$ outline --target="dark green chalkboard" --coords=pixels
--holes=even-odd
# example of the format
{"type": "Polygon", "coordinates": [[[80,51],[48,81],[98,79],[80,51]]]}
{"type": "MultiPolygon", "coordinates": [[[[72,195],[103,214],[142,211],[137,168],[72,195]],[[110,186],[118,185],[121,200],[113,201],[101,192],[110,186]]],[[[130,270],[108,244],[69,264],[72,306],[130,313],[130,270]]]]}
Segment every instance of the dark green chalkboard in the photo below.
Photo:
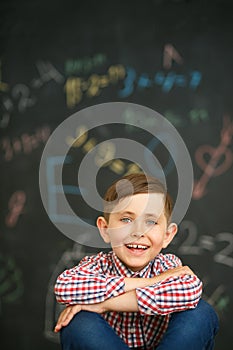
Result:
{"type": "MultiPolygon", "coordinates": [[[[58,230],[50,220],[42,204],[39,188],[39,168],[43,150],[51,134],[63,121],[76,112],[97,104],[111,102],[129,102],[145,106],[162,114],[178,130],[188,149],[193,163],[195,184],[190,206],[179,228],[179,233],[168,250],[175,253],[204,280],[204,297],[214,306],[220,317],[220,331],[216,341],[216,349],[227,350],[232,348],[233,280],[233,222],[232,218],[233,188],[232,178],[233,92],[233,23],[233,5],[231,1],[169,0],[127,1],[18,1],[1,1],[0,82],[0,306],[1,347],[20,350],[59,349],[58,338],[52,331],[59,309],[54,300],[53,285],[58,274],[67,267],[77,263],[83,255],[95,253],[97,249],[75,243],[58,230]]],[[[75,211],[82,206],[82,215],[86,221],[95,220],[97,213],[87,206],[75,189],[79,164],[94,144],[116,137],[131,138],[149,148],[156,154],[163,153],[162,162],[168,181],[170,191],[176,197],[176,173],[174,164],[169,161],[169,155],[161,149],[151,135],[133,127],[110,125],[92,130],[80,144],[73,144],[75,135],[67,135],[71,148],[69,154],[71,161],[65,164],[63,170],[64,187],[68,201],[75,211]]],[[[101,169],[97,178],[97,186],[101,195],[109,183],[132,169],[132,162],[121,159],[101,169]]],[[[137,116],[127,109],[124,122],[137,121],[137,116]]],[[[145,116],[144,122],[147,126],[154,121],[145,116]]],[[[62,221],[61,212],[57,218],[62,221]]]]}

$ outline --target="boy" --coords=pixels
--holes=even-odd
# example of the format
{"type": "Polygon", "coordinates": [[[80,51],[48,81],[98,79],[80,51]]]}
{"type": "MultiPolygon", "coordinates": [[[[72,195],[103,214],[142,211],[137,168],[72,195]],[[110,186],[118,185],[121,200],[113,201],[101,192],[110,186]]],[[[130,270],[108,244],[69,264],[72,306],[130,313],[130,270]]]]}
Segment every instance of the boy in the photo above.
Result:
{"type": "Polygon", "coordinates": [[[182,266],[181,261],[175,256],[171,254],[161,254],[161,250],[167,247],[174,237],[177,231],[177,225],[170,222],[172,211],[171,200],[164,187],[157,179],[141,174],[131,174],[114,183],[108,190],[104,198],[104,215],[97,218],[97,226],[104,241],[111,244],[112,251],[85,258],[74,268],[67,270],[58,277],[55,287],[56,300],[69,306],[62,312],[55,328],[55,332],[61,331],[61,341],[63,350],[91,349],[96,350],[146,349],[191,350],[213,349],[214,337],[218,327],[217,317],[214,311],[208,304],[201,300],[202,283],[188,266],[182,266]]]}

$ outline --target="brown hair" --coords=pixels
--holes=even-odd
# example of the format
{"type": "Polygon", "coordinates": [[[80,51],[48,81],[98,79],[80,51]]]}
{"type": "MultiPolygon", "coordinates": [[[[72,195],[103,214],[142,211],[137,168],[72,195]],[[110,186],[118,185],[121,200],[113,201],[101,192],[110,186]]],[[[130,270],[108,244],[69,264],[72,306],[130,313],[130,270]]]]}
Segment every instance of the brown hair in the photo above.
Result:
{"type": "Polygon", "coordinates": [[[169,222],[172,212],[172,200],[170,196],[167,192],[165,186],[156,178],[146,175],[142,173],[137,173],[133,174],[127,175],[116,181],[110,186],[105,194],[104,199],[104,216],[108,223],[110,212],[121,199],[131,195],[134,195],[142,193],[160,193],[164,194],[165,198],[164,212],[167,219],[169,222]]]}

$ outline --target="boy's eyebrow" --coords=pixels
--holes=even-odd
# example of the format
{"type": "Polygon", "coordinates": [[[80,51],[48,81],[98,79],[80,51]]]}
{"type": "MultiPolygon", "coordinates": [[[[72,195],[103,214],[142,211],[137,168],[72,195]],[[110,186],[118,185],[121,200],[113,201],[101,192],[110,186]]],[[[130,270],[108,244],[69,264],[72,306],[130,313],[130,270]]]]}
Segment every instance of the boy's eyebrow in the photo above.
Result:
{"type": "Polygon", "coordinates": [[[135,213],[130,211],[121,211],[116,214],[121,215],[132,215],[130,216],[135,215],[135,213]]]}
{"type": "Polygon", "coordinates": [[[148,217],[154,217],[158,218],[160,215],[159,213],[159,215],[156,213],[146,213],[145,216],[148,217]]]}
{"type": "MultiPolygon", "coordinates": [[[[135,212],[127,211],[121,211],[116,213],[120,216],[122,215],[126,215],[133,216],[137,214],[135,212]]],[[[144,216],[149,217],[154,217],[158,219],[159,216],[161,216],[156,213],[143,213],[144,216]]]]}

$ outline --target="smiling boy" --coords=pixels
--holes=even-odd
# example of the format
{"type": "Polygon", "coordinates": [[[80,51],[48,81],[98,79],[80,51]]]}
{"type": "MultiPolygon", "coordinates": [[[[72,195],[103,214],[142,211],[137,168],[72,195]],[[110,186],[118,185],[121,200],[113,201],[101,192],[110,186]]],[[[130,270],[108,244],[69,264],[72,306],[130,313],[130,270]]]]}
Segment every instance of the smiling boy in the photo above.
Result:
{"type": "Polygon", "coordinates": [[[217,318],[212,308],[206,303],[200,299],[202,291],[202,283],[188,266],[183,266],[179,258],[172,254],[162,254],[161,250],[167,247],[177,232],[177,225],[171,222],[172,206],[171,200],[165,188],[157,179],[141,174],[133,174],[124,177],[113,184],[108,190],[104,198],[104,215],[97,218],[97,226],[104,241],[111,244],[112,251],[105,253],[101,252],[94,256],[84,258],[76,267],[65,271],[58,277],[55,287],[55,293],[58,302],[67,304],[67,308],[61,313],[55,328],[56,333],[61,330],[62,350],[94,349],[108,350],[130,349],[159,349],[180,350],[189,348],[195,350],[212,349],[217,326],[217,318]]]}

